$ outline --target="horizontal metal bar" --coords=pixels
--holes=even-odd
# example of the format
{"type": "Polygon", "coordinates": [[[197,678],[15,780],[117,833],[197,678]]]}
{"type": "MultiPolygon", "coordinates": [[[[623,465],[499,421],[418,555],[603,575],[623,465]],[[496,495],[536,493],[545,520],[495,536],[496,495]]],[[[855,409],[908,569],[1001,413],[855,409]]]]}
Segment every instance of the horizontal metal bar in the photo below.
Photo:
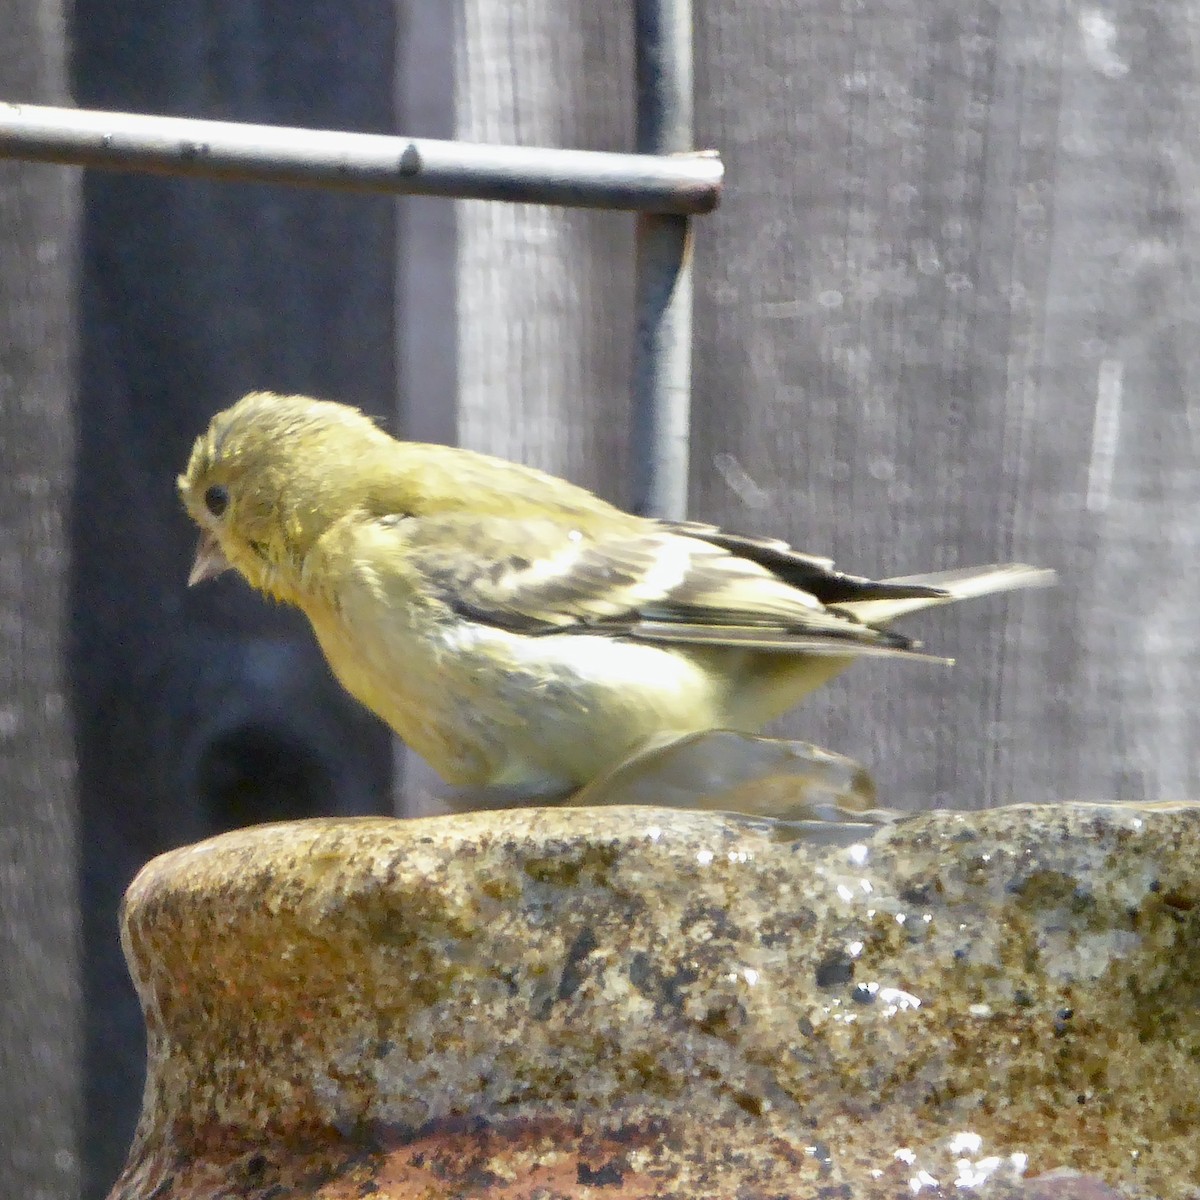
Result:
{"type": "Polygon", "coordinates": [[[0,102],[0,158],[35,160],[121,170],[383,192],[653,212],[700,213],[711,211],[718,202],[724,167],[715,153],[661,156],[558,149],[484,145],[391,136],[58,108],[0,102]]]}

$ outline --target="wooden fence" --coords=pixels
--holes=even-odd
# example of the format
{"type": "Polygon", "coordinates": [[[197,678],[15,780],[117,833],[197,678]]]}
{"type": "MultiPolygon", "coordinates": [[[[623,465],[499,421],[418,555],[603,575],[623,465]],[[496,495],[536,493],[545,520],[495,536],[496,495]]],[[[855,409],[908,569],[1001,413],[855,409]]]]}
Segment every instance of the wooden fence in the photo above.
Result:
{"type": "MultiPolygon", "coordinates": [[[[1048,7],[1021,0],[721,0],[696,10],[696,143],[720,148],[728,173],[723,206],[697,227],[691,514],[789,538],[864,572],[895,573],[1014,557],[1058,568],[1059,588],[927,615],[918,628],[955,670],[865,663],[792,715],[785,730],[866,761],[889,805],[975,807],[1017,800],[1195,798],[1200,789],[1200,645],[1193,604],[1199,585],[1200,128],[1194,118],[1200,70],[1191,10],[1182,0],[1048,7]]],[[[628,497],[634,222],[622,214],[297,192],[258,186],[138,178],[0,163],[0,981],[0,1193],[100,1197],[123,1158],[140,1088],[140,1025],[116,946],[116,905],[126,880],[150,854],[232,823],[319,811],[365,812],[388,804],[393,752],[387,734],[339,694],[299,624],[227,580],[193,595],[182,588],[192,541],[172,480],[207,414],[250,386],[309,390],[400,415],[401,429],[525,459],[623,500],[628,497]]],[[[502,142],[623,150],[633,148],[632,24],[625,6],[461,0],[454,6],[344,2],[285,7],[78,0],[68,28],[61,0],[0,0],[0,99],[502,142]]]]}

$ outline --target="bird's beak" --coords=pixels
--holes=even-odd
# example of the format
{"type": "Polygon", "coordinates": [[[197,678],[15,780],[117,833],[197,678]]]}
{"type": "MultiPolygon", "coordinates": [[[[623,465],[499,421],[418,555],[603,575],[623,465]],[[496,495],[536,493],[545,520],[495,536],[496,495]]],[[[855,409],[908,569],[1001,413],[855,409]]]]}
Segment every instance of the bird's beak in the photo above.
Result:
{"type": "Polygon", "coordinates": [[[205,531],[201,535],[187,582],[189,587],[216,577],[232,567],[213,534],[205,531]]]}

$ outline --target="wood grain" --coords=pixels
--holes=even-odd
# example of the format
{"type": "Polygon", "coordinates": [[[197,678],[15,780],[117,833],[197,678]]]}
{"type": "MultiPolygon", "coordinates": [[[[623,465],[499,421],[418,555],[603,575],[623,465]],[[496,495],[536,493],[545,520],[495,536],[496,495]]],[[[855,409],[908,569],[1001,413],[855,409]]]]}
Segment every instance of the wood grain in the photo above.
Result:
{"type": "MultiPolygon", "coordinates": [[[[74,292],[77,268],[79,174],[53,167],[0,163],[0,508],[0,981],[0,1193],[75,1200],[81,1178],[82,1010],[77,864],[79,826],[67,663],[70,640],[67,594],[71,560],[67,521],[74,450],[76,345],[74,292]]],[[[0,94],[48,104],[66,102],[64,12],[56,0],[0,4],[0,94]]]]}
{"type": "MultiPolygon", "coordinates": [[[[1184,5],[1042,6],[1026,3],[754,0],[697,8],[697,142],[723,151],[729,180],[721,209],[698,223],[691,513],[698,518],[783,535],[858,572],[888,574],[1015,558],[1058,568],[1057,590],[958,607],[911,623],[933,650],[958,658],[952,672],[906,664],[861,666],[796,712],[781,729],[862,759],[875,772],[884,804],[965,807],[1069,797],[1155,799],[1196,794],[1200,779],[1196,625],[1200,425],[1196,396],[1197,271],[1197,25],[1184,5]]],[[[464,440],[552,468],[619,497],[631,264],[627,242],[601,236],[606,217],[462,210],[459,301],[464,440]]],[[[487,18],[494,6],[468,2],[459,69],[459,134],[552,143],[608,145],[627,117],[624,10],[579,15],[529,0],[487,18]],[[623,48],[608,59],[586,57],[586,46],[623,48]]]]}

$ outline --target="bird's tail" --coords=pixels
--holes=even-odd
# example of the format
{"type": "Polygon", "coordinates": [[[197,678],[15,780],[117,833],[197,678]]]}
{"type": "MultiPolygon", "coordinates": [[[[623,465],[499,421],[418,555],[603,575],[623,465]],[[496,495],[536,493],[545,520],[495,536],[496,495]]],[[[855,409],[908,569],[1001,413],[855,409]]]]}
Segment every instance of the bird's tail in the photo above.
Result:
{"type": "Polygon", "coordinates": [[[1051,586],[1057,580],[1054,570],[1017,563],[999,564],[892,578],[885,581],[890,584],[927,586],[939,589],[944,595],[842,602],[831,606],[871,626],[883,624],[912,612],[973,597],[1027,588],[1051,586]]]}

